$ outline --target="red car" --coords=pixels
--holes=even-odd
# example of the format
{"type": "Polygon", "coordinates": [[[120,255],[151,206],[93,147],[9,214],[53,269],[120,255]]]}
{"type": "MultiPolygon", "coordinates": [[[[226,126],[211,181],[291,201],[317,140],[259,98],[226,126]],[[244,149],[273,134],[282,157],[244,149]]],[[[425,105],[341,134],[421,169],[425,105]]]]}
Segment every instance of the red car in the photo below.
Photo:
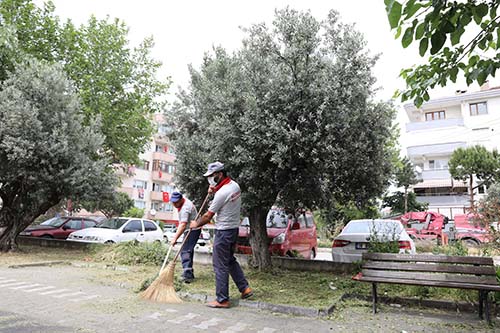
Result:
{"type": "Polygon", "coordinates": [[[96,226],[99,223],[91,218],[70,216],[68,217],[55,217],[46,221],[39,225],[34,226],[30,226],[20,233],[20,236],[25,236],[49,238],[58,239],[66,239],[70,233],[79,230],[96,226]]]}
{"type": "MultiPolygon", "coordinates": [[[[284,210],[276,208],[272,208],[268,213],[266,220],[268,238],[270,243],[269,248],[272,255],[297,257],[298,256],[308,259],[314,259],[317,253],[317,232],[312,213],[308,212],[299,212],[295,215],[291,214],[287,214],[284,210]]],[[[236,252],[246,254],[251,254],[252,250],[249,242],[250,226],[248,218],[244,218],[240,226],[238,239],[236,247],[236,252]]]]}

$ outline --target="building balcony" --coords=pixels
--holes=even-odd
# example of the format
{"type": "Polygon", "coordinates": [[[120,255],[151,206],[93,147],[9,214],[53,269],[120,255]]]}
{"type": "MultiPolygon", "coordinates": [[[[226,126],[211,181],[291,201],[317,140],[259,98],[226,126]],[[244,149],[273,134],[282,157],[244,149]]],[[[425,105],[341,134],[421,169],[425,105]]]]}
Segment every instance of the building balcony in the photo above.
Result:
{"type": "Polygon", "coordinates": [[[452,177],[451,176],[448,169],[442,169],[438,170],[423,170],[421,174],[420,174],[418,178],[423,181],[427,180],[444,179],[449,179],[452,177]]]}
{"type": "Polygon", "coordinates": [[[407,147],[407,152],[410,159],[414,159],[419,158],[423,156],[429,157],[436,156],[441,156],[450,155],[458,148],[466,148],[467,144],[466,142],[451,142],[449,143],[435,144],[419,145],[407,147]]]}
{"type": "Polygon", "coordinates": [[[168,221],[172,222],[175,221],[176,223],[177,219],[175,217],[173,212],[159,212],[157,211],[153,216],[149,210],[147,213],[147,218],[150,219],[160,220],[164,221],[168,221]]]}
{"type": "Polygon", "coordinates": [[[409,132],[416,131],[420,131],[445,128],[452,127],[464,126],[464,118],[455,118],[453,119],[447,119],[431,121],[418,122],[406,123],[406,131],[409,132]]]}
{"type": "Polygon", "coordinates": [[[153,155],[153,160],[158,160],[173,163],[175,160],[175,156],[164,152],[154,152],[153,155]]]}
{"type": "Polygon", "coordinates": [[[153,172],[152,170],[152,180],[156,182],[166,182],[170,183],[172,181],[173,175],[174,174],[169,174],[165,172],[162,172],[160,177],[160,173],[158,170],[154,170],[153,172]]]}
{"type": "Polygon", "coordinates": [[[153,201],[163,201],[163,192],[150,191],[150,199],[153,201]]]}
{"type": "Polygon", "coordinates": [[[168,136],[165,134],[161,133],[157,133],[154,135],[154,139],[155,143],[162,144],[168,144],[170,142],[168,136]]]}

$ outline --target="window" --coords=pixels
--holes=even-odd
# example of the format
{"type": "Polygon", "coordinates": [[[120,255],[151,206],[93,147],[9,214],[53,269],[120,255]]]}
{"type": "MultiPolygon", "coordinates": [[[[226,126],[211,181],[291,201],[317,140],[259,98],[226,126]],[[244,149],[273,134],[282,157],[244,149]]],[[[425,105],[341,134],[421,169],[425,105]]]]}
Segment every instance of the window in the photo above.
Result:
{"type": "Polygon", "coordinates": [[[132,220],[123,228],[123,232],[142,232],[142,224],[141,220],[132,220]]]}
{"type": "Polygon", "coordinates": [[[469,104],[470,110],[470,115],[473,116],[484,115],[488,114],[487,110],[487,106],[486,102],[480,102],[478,103],[471,103],[469,104]]]}
{"type": "Polygon", "coordinates": [[[152,187],[152,191],[157,192],[161,192],[161,185],[157,183],[153,182],[152,187]]]}
{"type": "Polygon", "coordinates": [[[151,209],[153,209],[159,212],[169,212],[173,211],[173,207],[172,203],[168,203],[156,201],[152,201],[154,202],[151,202],[151,209]]]}
{"type": "Polygon", "coordinates": [[[70,220],[65,224],[65,228],[68,229],[74,229],[78,230],[82,228],[81,225],[81,220],[79,219],[77,220],[70,220]]]}
{"type": "Polygon", "coordinates": [[[301,214],[297,216],[297,221],[299,222],[301,230],[302,229],[306,228],[306,222],[305,215],[303,214],[301,214]]]}
{"type": "Polygon", "coordinates": [[[158,133],[165,134],[167,135],[171,133],[172,131],[171,127],[167,125],[163,124],[160,124],[158,127],[158,133]]]}
{"type": "Polygon", "coordinates": [[[425,120],[428,121],[441,120],[445,119],[445,111],[436,111],[432,112],[429,112],[425,113],[425,120]]]}
{"type": "Polygon", "coordinates": [[[145,231],[153,231],[157,230],[157,228],[154,223],[153,223],[149,221],[144,221],[144,227],[145,231]]]}
{"type": "Polygon", "coordinates": [[[175,155],[175,149],[171,146],[169,146],[168,149],[168,154],[176,156],[175,155]]]}
{"type": "Polygon", "coordinates": [[[439,170],[448,169],[448,162],[447,160],[437,159],[435,160],[429,160],[429,170],[439,170]]]}
{"type": "Polygon", "coordinates": [[[134,207],[141,209],[144,209],[146,205],[145,202],[146,201],[139,200],[135,200],[134,203],[134,207]]]}
{"type": "Polygon", "coordinates": [[[97,224],[93,221],[85,220],[83,221],[84,225],[84,228],[89,228],[97,226],[95,225],[97,224]]]}
{"type": "Polygon", "coordinates": [[[306,224],[308,228],[310,228],[314,226],[314,221],[312,215],[306,215],[306,224]]]}
{"type": "Polygon", "coordinates": [[[150,170],[149,169],[150,162],[146,160],[142,160],[141,164],[138,165],[137,168],[146,170],[150,170]]]}
{"type": "Polygon", "coordinates": [[[163,151],[163,147],[159,145],[155,145],[155,152],[161,152],[163,151]]]}
{"type": "Polygon", "coordinates": [[[133,187],[139,189],[147,189],[147,181],[139,180],[134,180],[133,187]]]}
{"type": "Polygon", "coordinates": [[[167,173],[172,174],[175,172],[175,166],[159,160],[153,160],[153,171],[156,171],[160,170],[167,173]]]}

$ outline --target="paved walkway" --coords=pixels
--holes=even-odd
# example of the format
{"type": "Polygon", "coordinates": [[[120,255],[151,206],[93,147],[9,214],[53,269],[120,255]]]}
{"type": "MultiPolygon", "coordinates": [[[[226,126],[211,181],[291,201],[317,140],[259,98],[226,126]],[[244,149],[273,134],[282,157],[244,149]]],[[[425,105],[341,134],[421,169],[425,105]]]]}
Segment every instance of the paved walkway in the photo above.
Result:
{"type": "Polygon", "coordinates": [[[242,307],[234,307],[230,309],[210,309],[198,303],[186,303],[175,305],[154,303],[140,300],[137,295],[125,287],[114,285],[91,269],[68,266],[9,268],[0,266],[0,332],[167,332],[219,332],[223,333],[244,332],[270,333],[277,332],[297,333],[322,332],[473,332],[491,330],[473,314],[459,314],[428,309],[421,310],[387,307],[382,307],[380,313],[374,316],[370,313],[371,309],[367,302],[353,302],[340,309],[328,320],[286,316],[274,314],[242,307]]]}

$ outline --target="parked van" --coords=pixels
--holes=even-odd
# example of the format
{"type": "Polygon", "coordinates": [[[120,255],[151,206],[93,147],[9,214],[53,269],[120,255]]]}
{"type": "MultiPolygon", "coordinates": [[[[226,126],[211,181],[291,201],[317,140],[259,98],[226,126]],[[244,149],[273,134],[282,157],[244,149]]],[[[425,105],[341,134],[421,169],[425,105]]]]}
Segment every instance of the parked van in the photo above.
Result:
{"type": "MultiPolygon", "coordinates": [[[[316,226],[311,212],[302,211],[291,214],[282,209],[273,207],[268,213],[266,220],[267,232],[270,244],[269,249],[272,255],[298,257],[302,257],[308,259],[314,259],[317,253],[317,237],[316,226]]],[[[239,229],[239,235],[236,247],[236,253],[252,254],[252,250],[249,242],[250,226],[248,218],[244,218],[239,229]]]]}

